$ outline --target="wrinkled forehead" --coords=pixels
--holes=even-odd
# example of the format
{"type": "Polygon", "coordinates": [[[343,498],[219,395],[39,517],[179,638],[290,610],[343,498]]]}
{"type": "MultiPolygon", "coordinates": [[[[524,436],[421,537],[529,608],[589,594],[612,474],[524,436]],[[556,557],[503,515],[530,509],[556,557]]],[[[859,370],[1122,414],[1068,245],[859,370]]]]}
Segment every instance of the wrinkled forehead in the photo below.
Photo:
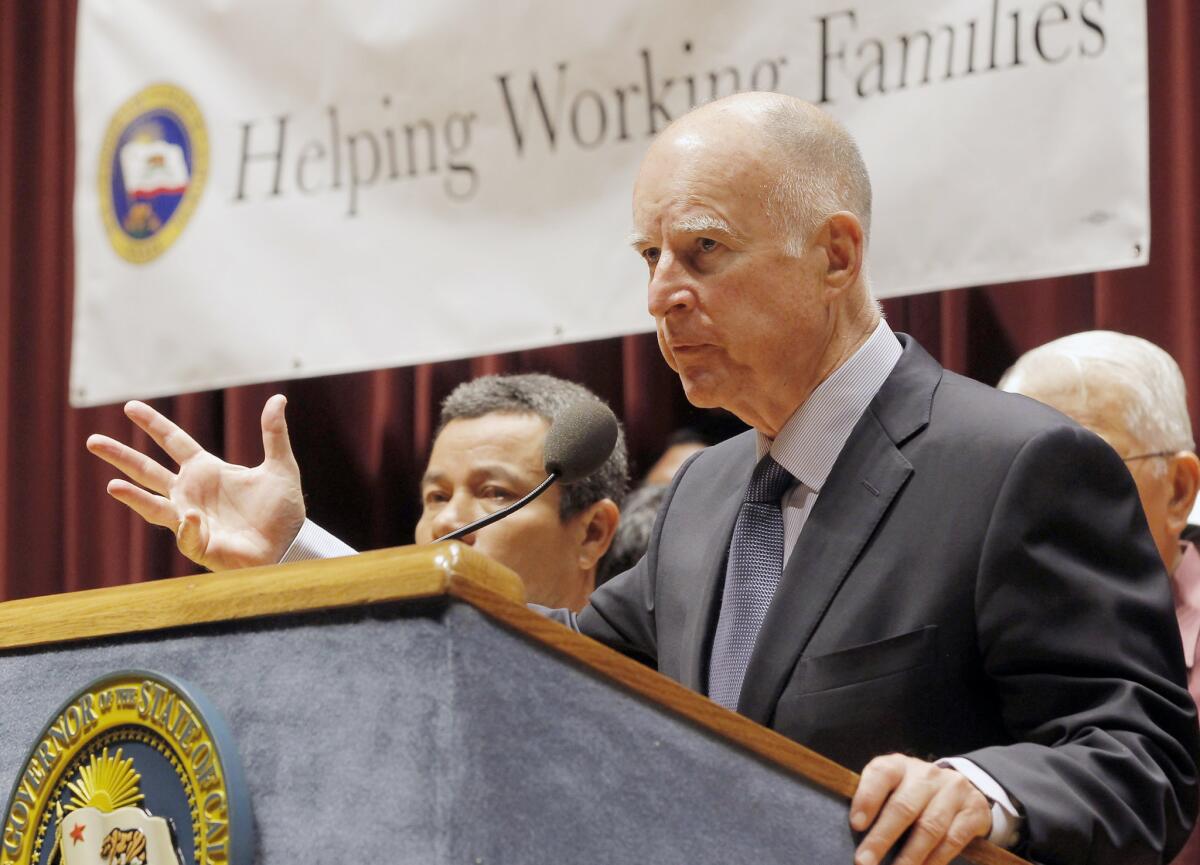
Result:
{"type": "Polygon", "coordinates": [[[771,141],[758,130],[742,122],[732,121],[725,126],[715,126],[711,123],[680,125],[668,129],[651,144],[642,162],[635,188],[709,175],[716,171],[741,176],[776,174],[781,168],[781,155],[771,141]]]}
{"type": "Polygon", "coordinates": [[[727,219],[747,220],[765,216],[765,201],[781,170],[780,160],[767,144],[742,130],[729,130],[721,133],[684,129],[675,135],[660,137],[651,147],[642,163],[634,189],[632,205],[635,225],[643,228],[669,216],[691,210],[709,210],[727,219]]]}

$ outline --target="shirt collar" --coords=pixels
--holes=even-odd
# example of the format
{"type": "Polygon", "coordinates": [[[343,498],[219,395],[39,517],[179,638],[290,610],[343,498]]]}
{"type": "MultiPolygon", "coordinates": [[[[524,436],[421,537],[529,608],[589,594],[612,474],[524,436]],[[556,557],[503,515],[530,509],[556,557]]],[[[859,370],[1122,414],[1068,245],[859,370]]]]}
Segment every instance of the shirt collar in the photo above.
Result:
{"type": "Polygon", "coordinates": [[[757,459],[768,453],[801,483],[819,493],[837,458],[858,421],[900,358],[903,348],[882,318],[872,334],[854,354],[824,380],[790,418],[773,441],[761,433],[757,435],[757,459]]]}
{"type": "Polygon", "coordinates": [[[1186,665],[1189,669],[1193,668],[1197,641],[1200,636],[1200,553],[1192,543],[1183,542],[1183,555],[1172,576],[1172,584],[1177,618],[1181,634],[1186,665]]]}

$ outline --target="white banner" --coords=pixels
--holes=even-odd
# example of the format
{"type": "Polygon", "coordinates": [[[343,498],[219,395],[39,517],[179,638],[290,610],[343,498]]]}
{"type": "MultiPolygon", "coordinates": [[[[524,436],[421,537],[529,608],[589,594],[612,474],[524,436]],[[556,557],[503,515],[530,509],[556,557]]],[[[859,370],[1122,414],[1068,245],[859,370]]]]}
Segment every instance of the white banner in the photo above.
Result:
{"type": "Polygon", "coordinates": [[[76,76],[76,298],[71,395],[75,405],[475,355],[647,330],[644,265],[628,247],[631,183],[651,136],[691,106],[737,90],[774,89],[820,103],[845,122],[861,143],[876,188],[870,272],[879,296],[1136,265],[1149,255],[1146,33],[1144,0],[802,0],[549,2],[454,0],[433,4],[371,0],[79,0],[76,76]]]}

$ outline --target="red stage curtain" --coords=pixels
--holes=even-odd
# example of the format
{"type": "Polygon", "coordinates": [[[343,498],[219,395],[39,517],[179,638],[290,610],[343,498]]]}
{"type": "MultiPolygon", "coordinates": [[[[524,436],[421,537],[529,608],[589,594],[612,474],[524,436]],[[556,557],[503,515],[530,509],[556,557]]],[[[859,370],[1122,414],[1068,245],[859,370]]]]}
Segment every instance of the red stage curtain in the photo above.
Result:
{"type": "MultiPolygon", "coordinates": [[[[72,296],[73,81],[74,3],[13,0],[0,8],[0,598],[25,596],[188,573],[195,569],[176,553],[169,532],[148,528],[104,493],[111,471],[84,451],[86,434],[102,431],[147,447],[144,437],[134,436],[118,407],[73,411],[66,403],[72,296]]],[[[289,394],[289,421],[313,517],[361,548],[408,543],[416,517],[416,484],[428,449],[438,402],[456,383],[485,372],[541,370],[582,381],[608,399],[625,421],[637,466],[647,467],[669,432],[688,419],[688,405],[650,336],[637,336],[424,366],[225,390],[156,402],[207,446],[234,461],[255,462],[262,457],[257,416],[266,397],[277,390],[289,394]]],[[[1140,269],[918,296],[884,303],[894,328],[912,333],[948,367],[992,384],[1018,353],[1049,339],[1082,329],[1107,328],[1138,334],[1159,343],[1178,359],[1189,381],[1193,413],[1200,407],[1200,348],[1197,344],[1200,228],[1195,210],[1200,194],[1197,151],[1200,140],[1200,28],[1189,0],[1149,0],[1153,240],[1151,265],[1140,269]]]]}

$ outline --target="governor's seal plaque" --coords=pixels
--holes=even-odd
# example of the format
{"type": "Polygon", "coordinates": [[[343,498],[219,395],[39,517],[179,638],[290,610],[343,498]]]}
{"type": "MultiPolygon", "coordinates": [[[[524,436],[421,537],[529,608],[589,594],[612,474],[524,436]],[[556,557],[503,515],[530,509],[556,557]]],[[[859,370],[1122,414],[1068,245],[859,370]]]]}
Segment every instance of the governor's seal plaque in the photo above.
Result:
{"type": "Polygon", "coordinates": [[[180,87],[166,83],[147,86],[118,108],[108,126],[101,149],[98,174],[98,193],[106,235],[118,255],[132,263],[141,264],[158,257],[177,240],[196,208],[207,179],[209,154],[204,118],[192,97],[180,87]]]}
{"type": "Polygon", "coordinates": [[[222,718],[200,693],[170,676],[144,671],[125,671],[92,682],[65,702],[34,742],[8,799],[0,845],[0,865],[249,865],[253,848],[251,814],[237,751],[222,718]]]}

